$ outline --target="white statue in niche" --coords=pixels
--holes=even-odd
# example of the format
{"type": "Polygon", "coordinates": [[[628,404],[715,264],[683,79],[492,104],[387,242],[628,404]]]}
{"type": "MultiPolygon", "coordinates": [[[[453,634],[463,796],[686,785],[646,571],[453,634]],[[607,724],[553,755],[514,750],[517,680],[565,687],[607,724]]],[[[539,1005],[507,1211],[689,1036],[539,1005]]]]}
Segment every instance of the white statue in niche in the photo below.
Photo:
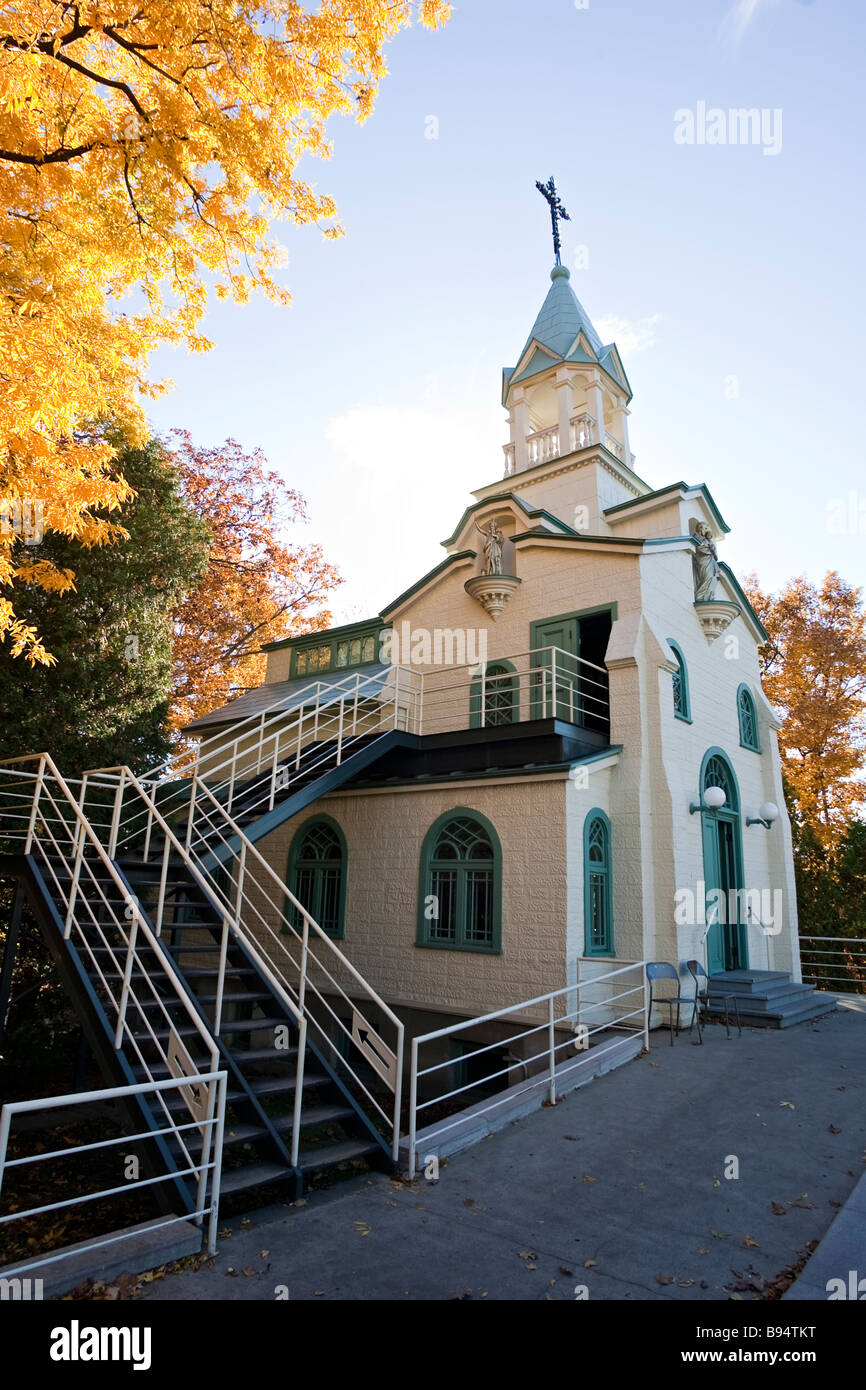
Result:
{"type": "Polygon", "coordinates": [[[695,601],[709,601],[715,598],[717,582],[720,568],[716,546],[711,531],[705,523],[697,523],[694,534],[698,542],[693,558],[695,597],[695,601]]]}
{"type": "Polygon", "coordinates": [[[503,532],[499,528],[495,519],[491,519],[485,527],[481,527],[475,522],[476,529],[484,538],[484,563],[481,574],[490,575],[497,575],[502,574],[502,556],[505,537],[503,532]]]}

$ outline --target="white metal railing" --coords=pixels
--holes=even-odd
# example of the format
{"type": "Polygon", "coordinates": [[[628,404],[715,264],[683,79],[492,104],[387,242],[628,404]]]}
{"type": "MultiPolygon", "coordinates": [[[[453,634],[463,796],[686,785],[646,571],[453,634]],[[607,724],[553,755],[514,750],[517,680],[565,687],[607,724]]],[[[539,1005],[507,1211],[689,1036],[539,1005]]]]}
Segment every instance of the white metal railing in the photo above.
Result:
{"type": "Polygon", "coordinates": [[[606,668],[550,645],[479,665],[444,666],[425,673],[423,692],[423,733],[439,733],[466,727],[487,727],[555,717],[575,725],[609,733],[609,682],[606,668]]]}
{"type": "MultiPolygon", "coordinates": [[[[0,1228],[74,1207],[163,1185],[172,1185],[181,1177],[196,1185],[195,1211],[165,1217],[150,1224],[151,1231],[191,1221],[199,1227],[207,1223],[204,1239],[211,1255],[216,1252],[226,1093],[226,1070],[198,1073],[193,1077],[170,1078],[71,1094],[5,1103],[0,1111],[0,1194],[11,1171],[31,1170],[37,1165],[54,1162],[66,1165],[78,1155],[99,1153],[123,1145],[125,1160],[133,1143],[151,1144],[159,1137],[176,1138],[181,1131],[188,1137],[187,1149],[195,1149],[186,1168],[178,1169],[168,1162],[163,1173],[125,1178],[122,1183],[94,1189],[86,1177],[86,1191],[58,1200],[16,1209],[0,1215],[0,1228]],[[61,1147],[8,1157],[14,1116],[126,1100],[139,1096],[189,1091],[192,1080],[195,1094],[214,1092],[214,1105],[187,1101],[191,1119],[183,1122],[83,1143],[71,1143],[66,1132],[61,1147]]],[[[22,1269],[3,1269],[7,1278],[55,1263],[81,1251],[78,1243],[68,1248],[50,1251],[38,1260],[25,1256],[22,1269]]],[[[94,1250],[120,1243],[135,1233],[125,1229],[87,1238],[87,1249],[94,1250]]]]}
{"type": "Polygon", "coordinates": [[[807,936],[799,937],[802,975],[803,981],[832,992],[861,994],[866,993],[866,938],[807,936]]]}
{"type": "MultiPolygon", "coordinates": [[[[188,751],[145,771],[141,783],[156,789],[156,799],[169,820],[185,812],[196,813],[189,804],[192,784],[189,775],[196,772],[231,812],[239,785],[245,786],[244,812],[261,814],[273,808],[278,794],[338,766],[370,740],[396,729],[420,733],[422,706],[422,675],[408,666],[393,665],[366,675],[358,672],[334,682],[314,682],[294,695],[292,707],[287,710],[285,695],[254,715],[232,724],[228,735],[206,739],[193,757],[188,751]]],[[[139,805],[111,826],[111,851],[119,850],[152,828],[144,807],[139,805]]]]}
{"type": "Polygon", "coordinates": [[[624,1032],[624,1037],[605,1039],[610,1049],[628,1045],[636,1034],[643,1033],[644,1047],[648,1047],[647,991],[644,962],[632,962],[605,973],[550,992],[505,1009],[501,1009],[418,1036],[411,1043],[408,1144],[409,1176],[415,1177],[419,1115],[426,1110],[443,1107],[452,1111],[424,1131],[425,1148],[464,1122],[465,1112],[470,1106],[474,1117],[502,1107],[504,1090],[513,1071],[522,1068],[525,1085],[507,1088],[509,1105],[538,1087],[539,1079],[546,1076],[549,1102],[556,1103],[557,1056],[565,1050],[589,1051],[596,1034],[624,1032]],[[506,1060],[506,1065],[485,1073],[477,1080],[448,1088],[429,1081],[467,1062],[513,1046],[520,1041],[525,1051],[506,1060]],[[450,1056],[421,1067],[421,1051],[459,1033],[462,1040],[471,1029],[483,1028],[489,1033],[492,1024],[514,1030],[491,1042],[485,1040],[463,1052],[459,1059],[450,1056]],[[455,1099],[499,1081],[499,1093],[493,1095],[487,1104],[461,1103],[453,1114],[455,1099]],[[594,989],[605,984],[602,997],[583,1001],[580,992],[594,989]],[[606,1016],[589,1024],[589,1015],[601,1010],[606,1016]],[[530,1013],[541,1014],[541,1019],[516,1017],[530,1013]],[[629,984],[622,978],[629,975],[635,978],[629,984]],[[422,1088],[429,1093],[419,1100],[422,1088]]]}
{"type": "Polygon", "coordinates": [[[219,1048],[190,1000],[172,962],[50,756],[45,754],[14,758],[0,768],[0,840],[5,850],[16,849],[32,860],[53,903],[64,939],[74,947],[94,994],[114,1028],[113,1047],[141,1070],[143,1087],[153,1094],[157,1121],[175,1141],[181,1165],[194,1166],[186,1141],[186,1129],[173,1117],[162,1095],[165,1073],[178,1080],[209,1121],[216,1112],[216,1083],[201,1080],[218,1072],[219,1048]],[[183,1026],[174,1018],[170,1009],[179,1010],[183,1026]]]}
{"type": "Polygon", "coordinates": [[[137,850],[142,863],[148,862],[158,839],[161,864],[154,923],[158,933],[175,925],[165,887],[172,854],[183,865],[221,918],[220,940],[213,948],[219,959],[213,1021],[214,1035],[220,1035],[224,1003],[232,997],[224,991],[229,944],[241,943],[293,1017],[299,1033],[291,1159],[297,1165],[306,1042],[310,1025],[337,1069],[346,1072],[389,1137],[395,1160],[398,1153],[404,1046],[404,1024],[297,899],[203,779],[192,776],[185,833],[177,833],[165,819],[150,792],[127,767],[85,773],[83,795],[85,807],[93,790],[109,790],[115,828],[132,799],[146,810],[150,831],[137,850]],[[387,1109],[364,1078],[364,1063],[371,1065],[393,1097],[387,1109]]]}

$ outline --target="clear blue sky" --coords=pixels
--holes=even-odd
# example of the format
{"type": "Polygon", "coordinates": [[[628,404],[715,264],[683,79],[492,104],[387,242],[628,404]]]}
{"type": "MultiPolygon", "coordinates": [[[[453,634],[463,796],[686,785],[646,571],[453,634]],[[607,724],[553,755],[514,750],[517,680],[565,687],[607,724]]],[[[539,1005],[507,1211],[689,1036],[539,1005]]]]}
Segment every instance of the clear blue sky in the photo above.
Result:
{"type": "Polygon", "coordinates": [[[241,307],[215,304],[203,328],[217,346],[205,357],[163,350],[154,364],[177,388],[149,408],[156,429],[184,426],[206,446],[230,436],[255,447],[309,500],[310,521],[297,538],[320,541],[347,580],[332,604],[338,620],[374,612],[434,564],[472,489],[501,477],[506,425],[499,401],[501,367],[513,364],[547,289],[552,256],[547,210],[533,184],[553,172],[572,221],[564,226],[563,260],[572,266],[572,284],[605,339],[616,336],[634,392],[630,429],[637,470],[653,488],[678,480],[707,483],[732,529],[721,553],[740,575],[753,568],[771,589],[799,571],[817,579],[831,566],[852,582],[866,583],[866,493],[861,422],[864,304],[863,64],[866,53],[866,5],[856,0],[590,0],[586,10],[567,0],[464,0],[443,31],[409,30],[389,50],[390,71],[368,124],[334,123],[334,159],[302,171],[337,200],[347,237],[324,243],[315,228],[281,228],[293,305],[286,311],[260,301],[241,307]],[[708,106],[781,109],[782,151],[769,157],[760,146],[676,144],[674,112],[708,106]],[[863,529],[830,530],[830,507],[851,494],[863,529]],[[588,268],[573,268],[576,246],[588,247],[588,268]],[[726,399],[726,378],[738,378],[739,399],[726,399]]]}

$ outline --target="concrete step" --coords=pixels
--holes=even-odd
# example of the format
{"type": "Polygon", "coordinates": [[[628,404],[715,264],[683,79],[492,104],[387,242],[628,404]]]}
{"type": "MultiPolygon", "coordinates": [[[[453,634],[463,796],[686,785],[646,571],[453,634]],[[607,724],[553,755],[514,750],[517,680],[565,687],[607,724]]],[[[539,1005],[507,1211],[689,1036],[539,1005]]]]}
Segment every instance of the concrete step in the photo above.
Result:
{"type": "Polygon", "coordinates": [[[777,1012],[808,1000],[814,992],[811,986],[791,984],[787,987],[766,995],[756,994],[741,994],[733,989],[709,993],[709,1003],[711,1008],[716,1004],[719,1010],[724,1010],[724,1000],[731,996],[738,1001],[740,1012],[777,1012]]]}
{"type": "MultiPolygon", "coordinates": [[[[824,1015],[832,1011],[836,1006],[835,997],[817,993],[813,991],[807,991],[804,997],[781,1005],[775,1008],[757,1009],[740,1002],[739,1014],[741,1023],[745,1026],[752,1027],[786,1028],[824,1015]]],[[[711,1017],[724,1017],[724,1006],[711,1006],[708,1011],[711,1017]]]]}
{"type": "Polygon", "coordinates": [[[790,973],[750,970],[732,970],[709,976],[709,993],[735,993],[739,996],[755,994],[767,995],[792,985],[790,973]]]}

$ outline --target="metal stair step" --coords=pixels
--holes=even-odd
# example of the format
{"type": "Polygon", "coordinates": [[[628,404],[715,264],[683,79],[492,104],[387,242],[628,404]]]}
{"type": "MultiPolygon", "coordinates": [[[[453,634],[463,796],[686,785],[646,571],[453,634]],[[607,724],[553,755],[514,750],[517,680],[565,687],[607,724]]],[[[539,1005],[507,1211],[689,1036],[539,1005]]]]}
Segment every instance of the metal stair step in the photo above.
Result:
{"type": "Polygon", "coordinates": [[[221,1025],[221,1033],[249,1033],[288,1025],[289,1020],[288,1016],[269,1017],[258,1019],[223,1021],[221,1025]]]}
{"type": "MultiPolygon", "coordinates": [[[[270,991],[242,990],[231,992],[223,992],[223,1004],[236,1003],[259,1003],[273,1000],[270,991]]],[[[219,995],[212,993],[206,994],[196,994],[201,1004],[215,1004],[219,995]]]]}
{"type": "Polygon", "coordinates": [[[253,1062],[282,1060],[289,1058],[294,1059],[297,1055],[298,1050],[296,1046],[278,1050],[274,1046],[244,1050],[237,1050],[233,1052],[234,1059],[239,1066],[253,1062]]]}
{"type": "Polygon", "coordinates": [[[379,1153],[379,1146],[373,1141],[355,1139],[324,1145],[300,1152],[298,1158],[298,1166],[307,1173],[379,1153]]]}
{"type": "MultiPolygon", "coordinates": [[[[247,1078],[250,1089],[258,1098],[276,1096],[295,1092],[296,1086],[296,1075],[284,1077],[257,1077],[247,1078]]],[[[331,1084],[330,1079],[324,1075],[314,1075],[304,1074],[303,1091],[318,1089],[331,1084]]],[[[235,1101],[245,1098],[245,1093],[240,1090],[229,1091],[228,1100],[235,1101]]]]}
{"type": "Polygon", "coordinates": [[[224,1171],[221,1181],[221,1196],[234,1195],[251,1189],[280,1181],[287,1181],[293,1178],[293,1170],[289,1167],[273,1163],[260,1162],[250,1164],[224,1171]]]}
{"type": "MultiPolygon", "coordinates": [[[[351,1106],[336,1102],[331,1104],[323,1104],[316,1106],[302,1106],[301,1125],[302,1129],[329,1123],[339,1122],[353,1117],[355,1113],[351,1106]]],[[[292,1114],[284,1116],[272,1117],[271,1121],[275,1129],[282,1133],[292,1130],[293,1120],[292,1114]]]]}

